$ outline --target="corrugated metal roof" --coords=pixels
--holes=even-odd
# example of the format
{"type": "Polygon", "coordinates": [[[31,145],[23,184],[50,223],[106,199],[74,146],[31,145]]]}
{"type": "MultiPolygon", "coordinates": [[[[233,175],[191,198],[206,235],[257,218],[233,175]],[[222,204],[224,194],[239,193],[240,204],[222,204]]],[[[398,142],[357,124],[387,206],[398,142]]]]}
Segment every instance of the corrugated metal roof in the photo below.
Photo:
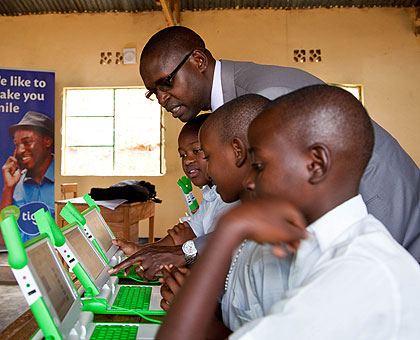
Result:
{"type": "MultiPolygon", "coordinates": [[[[135,12],[154,11],[161,10],[161,5],[154,0],[0,0],[0,15],[10,16],[55,13],[92,13],[115,12],[127,12],[131,13],[135,12]]],[[[358,7],[362,8],[371,7],[420,7],[420,0],[343,0],[339,1],[325,0],[179,0],[180,11],[192,10],[190,11],[222,9],[293,9],[320,8],[347,7],[358,7]]]]}

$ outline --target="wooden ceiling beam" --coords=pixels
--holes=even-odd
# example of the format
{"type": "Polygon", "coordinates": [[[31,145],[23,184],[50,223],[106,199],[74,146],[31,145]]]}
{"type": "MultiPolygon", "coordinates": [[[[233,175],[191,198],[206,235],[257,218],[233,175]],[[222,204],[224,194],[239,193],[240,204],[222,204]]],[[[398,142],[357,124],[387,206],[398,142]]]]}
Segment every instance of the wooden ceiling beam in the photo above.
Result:
{"type": "Polygon", "coordinates": [[[165,16],[166,21],[168,26],[175,26],[176,24],[175,18],[173,14],[172,10],[170,6],[169,0],[160,0],[160,3],[165,16]]]}
{"type": "Polygon", "coordinates": [[[174,12],[175,20],[178,25],[180,24],[180,11],[179,0],[170,0],[170,4],[172,9],[174,12]]]}

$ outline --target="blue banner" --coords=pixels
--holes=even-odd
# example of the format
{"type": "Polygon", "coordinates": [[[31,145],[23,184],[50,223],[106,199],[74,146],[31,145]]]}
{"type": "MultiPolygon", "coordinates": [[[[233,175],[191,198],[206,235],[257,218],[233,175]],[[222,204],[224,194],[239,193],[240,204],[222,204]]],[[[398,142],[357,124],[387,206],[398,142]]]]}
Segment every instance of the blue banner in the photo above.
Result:
{"type": "MultiPolygon", "coordinates": [[[[55,212],[54,203],[54,120],[55,98],[55,72],[4,69],[0,69],[0,164],[2,168],[2,173],[0,177],[1,198],[0,203],[0,221],[13,213],[16,217],[23,242],[39,234],[38,230],[33,217],[34,212],[41,208],[50,211],[53,216],[55,212]]],[[[0,243],[4,244],[1,238],[0,243]]]]}

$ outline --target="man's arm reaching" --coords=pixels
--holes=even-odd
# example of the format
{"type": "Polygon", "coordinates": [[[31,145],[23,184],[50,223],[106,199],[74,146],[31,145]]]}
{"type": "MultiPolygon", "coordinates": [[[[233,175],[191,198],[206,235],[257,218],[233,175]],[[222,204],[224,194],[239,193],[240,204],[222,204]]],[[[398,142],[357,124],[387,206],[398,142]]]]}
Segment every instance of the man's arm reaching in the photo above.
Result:
{"type": "Polygon", "coordinates": [[[148,243],[142,245],[138,245],[134,243],[121,238],[118,238],[112,241],[114,245],[118,246],[122,250],[126,256],[130,256],[144,248],[151,246],[167,246],[182,245],[183,243],[196,237],[194,233],[191,228],[187,222],[183,222],[176,225],[171,229],[167,230],[168,234],[164,237],[156,242],[148,243]]]}
{"type": "Polygon", "coordinates": [[[108,270],[109,275],[124,269],[127,274],[133,265],[138,265],[136,272],[140,277],[146,280],[153,280],[159,271],[161,266],[167,264],[165,265],[173,264],[179,266],[185,266],[186,264],[184,254],[182,250],[182,246],[165,246],[151,245],[142,249],[135,253],[127,259],[114,267],[108,270]]]}

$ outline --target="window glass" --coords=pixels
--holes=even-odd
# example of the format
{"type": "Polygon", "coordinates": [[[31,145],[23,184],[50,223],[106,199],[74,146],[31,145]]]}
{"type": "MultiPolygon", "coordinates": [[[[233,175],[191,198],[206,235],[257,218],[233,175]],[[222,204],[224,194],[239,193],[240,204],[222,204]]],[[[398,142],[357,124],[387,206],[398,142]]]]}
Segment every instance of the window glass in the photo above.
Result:
{"type": "Polygon", "coordinates": [[[137,87],[120,87],[116,88],[65,88],[63,106],[63,142],[62,175],[121,176],[127,175],[136,176],[146,175],[151,176],[165,173],[163,158],[163,117],[161,108],[157,101],[151,101],[145,98],[145,88],[137,87]]]}

